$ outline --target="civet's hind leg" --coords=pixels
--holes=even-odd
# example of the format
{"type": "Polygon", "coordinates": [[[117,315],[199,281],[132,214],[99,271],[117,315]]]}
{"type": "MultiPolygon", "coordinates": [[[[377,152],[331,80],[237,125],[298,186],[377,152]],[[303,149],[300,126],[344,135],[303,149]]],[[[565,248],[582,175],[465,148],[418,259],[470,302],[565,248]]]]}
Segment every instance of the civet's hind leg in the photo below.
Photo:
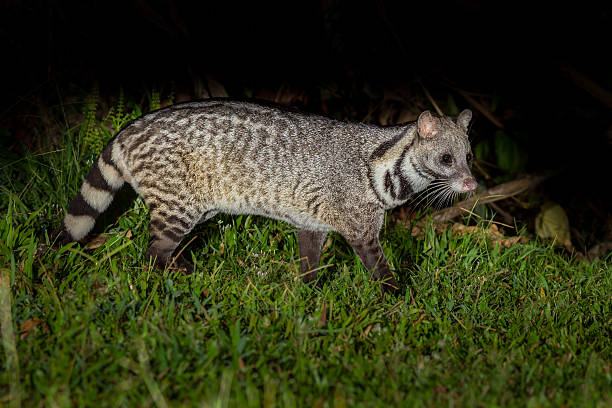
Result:
{"type": "Polygon", "coordinates": [[[327,232],[319,232],[300,229],[298,232],[298,236],[299,252],[301,259],[300,274],[304,283],[308,283],[317,279],[317,271],[316,269],[319,265],[322,247],[328,234],[327,232]]]}
{"type": "MultiPolygon", "coordinates": [[[[150,245],[145,255],[145,259],[153,258],[157,267],[164,268],[172,263],[173,259],[173,254],[181,241],[192,229],[194,223],[189,220],[176,216],[172,216],[162,217],[159,211],[152,210],[151,213],[151,220],[149,225],[150,239],[150,245]]],[[[173,267],[184,270],[190,273],[194,270],[193,266],[182,254],[174,260],[173,267]]]]}

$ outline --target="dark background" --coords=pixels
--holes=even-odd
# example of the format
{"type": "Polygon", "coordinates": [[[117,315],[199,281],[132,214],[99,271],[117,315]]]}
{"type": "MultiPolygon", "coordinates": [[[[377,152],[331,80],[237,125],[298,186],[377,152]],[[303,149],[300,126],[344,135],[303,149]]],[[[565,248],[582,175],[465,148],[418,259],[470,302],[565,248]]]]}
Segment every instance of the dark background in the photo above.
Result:
{"type": "MultiPolygon", "coordinates": [[[[456,92],[456,87],[481,95],[480,101],[498,100],[497,118],[502,121],[506,133],[522,135],[517,139],[528,162],[522,172],[556,169],[562,171],[544,186],[546,196],[564,204],[574,224],[600,235],[597,225],[603,225],[610,216],[610,178],[612,131],[612,90],[611,49],[612,6],[581,3],[565,6],[510,2],[502,6],[493,2],[458,1],[436,2],[326,0],[303,2],[195,2],[165,1],[140,1],[19,2],[3,1],[0,15],[3,69],[0,123],[5,149],[23,149],[20,137],[27,141],[29,129],[36,126],[36,106],[42,102],[53,105],[60,94],[65,95],[71,89],[91,89],[93,81],[99,83],[100,93],[115,93],[120,85],[128,92],[173,84],[189,93],[195,76],[212,75],[226,88],[230,96],[244,97],[244,89],[276,89],[286,85],[311,95],[305,108],[319,113],[322,109],[317,97],[322,87],[338,89],[345,112],[363,112],[368,100],[384,94],[388,89],[410,89],[431,110],[417,83],[425,85],[435,99],[442,102],[452,93],[460,109],[470,107],[475,113],[473,132],[477,141],[488,138],[498,129],[456,92]]],[[[359,120],[362,114],[346,119],[359,120]]]]}

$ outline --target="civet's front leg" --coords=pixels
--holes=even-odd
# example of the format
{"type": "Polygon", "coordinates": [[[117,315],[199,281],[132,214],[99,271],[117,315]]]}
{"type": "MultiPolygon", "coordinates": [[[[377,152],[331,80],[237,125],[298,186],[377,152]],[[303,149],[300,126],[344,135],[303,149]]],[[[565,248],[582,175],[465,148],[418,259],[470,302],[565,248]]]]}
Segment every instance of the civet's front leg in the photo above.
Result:
{"type": "Polygon", "coordinates": [[[399,289],[398,285],[392,273],[389,265],[384,255],[377,236],[366,236],[361,239],[348,240],[350,244],[367,269],[371,271],[373,279],[381,281],[383,291],[396,294],[399,289]]]}
{"type": "Polygon", "coordinates": [[[398,285],[392,273],[388,263],[381,248],[378,236],[383,224],[385,214],[384,211],[376,207],[366,205],[351,208],[347,211],[354,215],[345,217],[344,222],[338,226],[337,230],[342,234],[349,243],[364,265],[372,274],[373,279],[381,281],[383,291],[391,293],[396,293],[399,289],[398,285]]]}
{"type": "Polygon", "coordinates": [[[328,234],[327,232],[310,231],[301,229],[298,232],[298,241],[300,258],[301,258],[300,274],[304,283],[308,283],[317,279],[317,269],[319,265],[322,247],[328,234]]]}

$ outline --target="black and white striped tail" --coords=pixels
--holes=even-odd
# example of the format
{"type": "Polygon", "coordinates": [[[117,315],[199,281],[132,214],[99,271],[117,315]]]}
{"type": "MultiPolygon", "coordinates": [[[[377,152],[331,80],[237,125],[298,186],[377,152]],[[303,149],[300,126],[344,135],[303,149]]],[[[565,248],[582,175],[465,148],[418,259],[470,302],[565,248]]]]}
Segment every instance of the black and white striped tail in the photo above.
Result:
{"type": "Polygon", "coordinates": [[[124,184],[124,179],[119,169],[112,160],[112,141],[104,150],[90,171],[82,185],[79,192],[70,204],[58,235],[62,244],[73,241],[81,241],[94,227],[96,218],[109,207],[116,192],[124,184]]]}

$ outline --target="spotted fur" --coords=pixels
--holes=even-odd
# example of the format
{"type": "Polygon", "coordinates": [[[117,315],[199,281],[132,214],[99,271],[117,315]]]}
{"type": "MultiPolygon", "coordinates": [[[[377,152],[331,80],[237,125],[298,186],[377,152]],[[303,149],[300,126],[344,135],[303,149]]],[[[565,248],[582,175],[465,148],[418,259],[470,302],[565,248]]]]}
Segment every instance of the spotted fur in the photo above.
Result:
{"type": "MultiPolygon", "coordinates": [[[[238,101],[212,99],[208,101],[179,104],[153,112],[134,121],[117,135],[101,154],[68,209],[63,228],[67,240],[81,240],[92,228],[96,217],[108,207],[115,193],[125,180],[141,195],[150,211],[150,246],[146,253],[161,266],[167,265],[182,239],[198,224],[221,212],[233,214],[255,214],[289,222],[297,227],[302,261],[301,270],[305,281],[314,281],[324,240],[329,231],[336,231],[344,236],[376,279],[382,279],[386,289],[396,289],[397,285],[382,252],[378,239],[385,210],[402,204],[437,178],[453,179],[455,189],[461,190],[462,183],[471,177],[465,156],[471,150],[465,133],[472,114],[465,110],[457,120],[435,117],[425,111],[416,122],[394,127],[386,127],[337,121],[320,116],[304,114],[279,107],[238,101]],[[440,165],[439,155],[447,152],[457,158],[454,167],[440,165]]],[[[182,259],[182,267],[191,268],[182,259]]]]}

